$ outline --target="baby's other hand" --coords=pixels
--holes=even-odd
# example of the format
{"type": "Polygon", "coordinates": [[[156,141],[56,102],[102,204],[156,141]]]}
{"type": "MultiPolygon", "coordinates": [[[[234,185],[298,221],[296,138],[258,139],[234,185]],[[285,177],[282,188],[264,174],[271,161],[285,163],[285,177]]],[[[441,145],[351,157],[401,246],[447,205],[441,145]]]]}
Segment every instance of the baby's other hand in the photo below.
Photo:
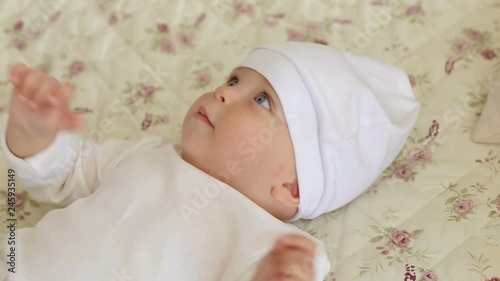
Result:
{"type": "Polygon", "coordinates": [[[276,281],[280,280],[301,281],[314,281],[314,266],[315,250],[316,246],[314,242],[304,236],[295,234],[289,234],[283,236],[278,239],[273,248],[261,261],[259,265],[252,281],[276,281]]]}
{"type": "Polygon", "coordinates": [[[27,134],[36,137],[44,137],[54,135],[61,130],[71,130],[76,129],[85,124],[85,119],[81,116],[74,113],[69,110],[70,99],[73,94],[73,89],[71,85],[67,83],[63,84],[53,77],[45,74],[39,70],[30,68],[23,64],[16,64],[11,68],[10,77],[10,81],[14,87],[9,108],[9,121],[18,126],[27,134]]]}

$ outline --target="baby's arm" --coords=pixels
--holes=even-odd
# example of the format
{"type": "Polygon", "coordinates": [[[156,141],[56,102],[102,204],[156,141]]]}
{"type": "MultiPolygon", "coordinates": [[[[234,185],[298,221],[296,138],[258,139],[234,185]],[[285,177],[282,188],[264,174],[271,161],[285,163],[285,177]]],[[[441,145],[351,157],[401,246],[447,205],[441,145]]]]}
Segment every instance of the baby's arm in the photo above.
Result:
{"type": "Polygon", "coordinates": [[[85,123],[84,119],[68,110],[72,89],[69,85],[64,85],[55,79],[19,63],[11,69],[11,80],[14,88],[9,109],[9,119],[5,133],[2,137],[2,148],[7,159],[32,198],[40,202],[57,203],[63,206],[68,205],[76,199],[90,195],[99,186],[99,182],[103,175],[116,166],[124,157],[147,146],[159,144],[158,138],[140,142],[109,140],[99,145],[67,131],[77,129],[85,123]]]}
{"type": "Polygon", "coordinates": [[[80,116],[69,111],[69,103],[72,92],[72,87],[68,84],[62,84],[54,78],[48,76],[37,70],[31,69],[22,64],[18,64],[12,67],[10,78],[14,88],[9,109],[9,119],[6,132],[6,141],[11,152],[19,158],[26,158],[34,155],[46,148],[54,141],[58,132],[62,130],[68,130],[75,129],[84,124],[85,120],[80,116]]]}
{"type": "Polygon", "coordinates": [[[315,276],[314,268],[315,266],[315,250],[316,246],[314,242],[304,236],[296,234],[283,235],[276,243],[271,251],[261,260],[251,281],[277,281],[281,280],[300,281],[315,281],[315,276]]]}

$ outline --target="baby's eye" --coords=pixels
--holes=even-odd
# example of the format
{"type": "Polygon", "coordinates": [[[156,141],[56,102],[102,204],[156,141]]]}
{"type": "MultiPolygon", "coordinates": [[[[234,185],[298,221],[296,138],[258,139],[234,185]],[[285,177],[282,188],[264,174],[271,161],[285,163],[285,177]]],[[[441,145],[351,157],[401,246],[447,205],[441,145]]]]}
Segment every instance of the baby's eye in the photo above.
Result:
{"type": "Polygon", "coordinates": [[[264,93],[263,93],[259,95],[254,99],[259,103],[262,104],[262,103],[266,103],[267,105],[266,109],[271,110],[270,99],[268,95],[264,93]]]}
{"type": "Polygon", "coordinates": [[[235,86],[238,82],[238,78],[233,78],[229,80],[226,84],[228,86],[235,86]]]}

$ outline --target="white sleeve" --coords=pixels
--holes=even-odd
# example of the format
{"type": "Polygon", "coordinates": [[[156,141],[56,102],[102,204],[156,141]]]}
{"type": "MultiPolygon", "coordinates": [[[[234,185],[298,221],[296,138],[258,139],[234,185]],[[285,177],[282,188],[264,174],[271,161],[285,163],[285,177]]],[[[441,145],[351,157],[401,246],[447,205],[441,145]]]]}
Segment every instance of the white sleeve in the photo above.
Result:
{"type": "Polygon", "coordinates": [[[63,207],[68,205],[77,199],[88,196],[97,189],[103,176],[125,159],[143,150],[164,143],[160,137],[145,137],[141,141],[117,140],[107,140],[99,145],[76,134],[64,131],[59,132],[55,140],[46,148],[35,155],[22,159],[12,154],[6,143],[6,129],[4,129],[1,139],[2,149],[10,168],[14,169],[19,182],[25,187],[31,198],[40,202],[57,204],[63,207]]]}
{"type": "Polygon", "coordinates": [[[326,254],[322,253],[322,254],[317,256],[316,258],[315,265],[315,281],[321,281],[326,280],[326,278],[331,268],[331,266],[330,262],[327,257],[326,254]]]}

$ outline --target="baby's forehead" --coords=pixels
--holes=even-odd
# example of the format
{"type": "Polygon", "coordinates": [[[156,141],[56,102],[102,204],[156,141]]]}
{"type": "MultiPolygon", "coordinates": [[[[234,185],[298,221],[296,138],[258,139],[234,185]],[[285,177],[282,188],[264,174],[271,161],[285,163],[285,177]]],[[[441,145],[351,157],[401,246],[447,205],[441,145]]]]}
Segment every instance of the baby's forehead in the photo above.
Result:
{"type": "Polygon", "coordinates": [[[240,77],[248,75],[256,74],[260,78],[254,83],[259,83],[267,94],[271,97],[272,101],[275,106],[275,114],[280,120],[286,124],[286,119],[283,107],[278,94],[275,90],[271,84],[267,79],[267,78],[257,71],[253,69],[246,67],[238,67],[229,72],[228,79],[235,76],[239,76],[240,77]]]}
{"type": "Polygon", "coordinates": [[[278,95],[268,80],[262,74],[257,71],[250,68],[244,67],[237,67],[231,71],[228,77],[229,78],[233,77],[234,76],[245,77],[249,77],[253,78],[253,83],[257,83],[257,85],[262,86],[267,91],[275,97],[278,98],[278,95]]]}

